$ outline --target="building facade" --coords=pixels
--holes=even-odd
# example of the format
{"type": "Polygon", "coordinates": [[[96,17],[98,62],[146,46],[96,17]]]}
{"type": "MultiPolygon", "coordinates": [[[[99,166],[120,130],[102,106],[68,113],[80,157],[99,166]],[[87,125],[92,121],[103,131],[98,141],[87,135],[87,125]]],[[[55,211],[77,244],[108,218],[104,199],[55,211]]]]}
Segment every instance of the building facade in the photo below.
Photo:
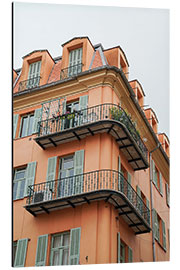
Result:
{"type": "Polygon", "coordinates": [[[169,261],[169,140],[165,133],[158,133],[158,120],[152,108],[144,109],[144,91],[138,80],[128,81],[129,64],[125,54],[119,46],[105,50],[101,44],[93,45],[88,37],[76,37],[63,44],[62,56],[53,59],[47,50],[40,50],[34,51],[23,57],[23,64],[21,69],[13,71],[13,191],[13,226],[12,263],[14,267],[78,264],[92,264],[138,262],[169,261]]]}

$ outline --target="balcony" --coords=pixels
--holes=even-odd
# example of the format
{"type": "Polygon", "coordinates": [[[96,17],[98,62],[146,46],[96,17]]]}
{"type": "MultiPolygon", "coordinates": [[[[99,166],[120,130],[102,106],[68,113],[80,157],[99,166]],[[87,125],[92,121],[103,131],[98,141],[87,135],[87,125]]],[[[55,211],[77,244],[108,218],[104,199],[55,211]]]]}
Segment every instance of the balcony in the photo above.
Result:
{"type": "Polygon", "coordinates": [[[74,65],[67,68],[61,70],[60,75],[60,80],[62,80],[66,79],[70,77],[77,76],[78,74],[82,72],[82,68],[83,64],[81,62],[80,64],[74,65]]]}
{"type": "Polygon", "coordinates": [[[20,92],[25,90],[34,88],[39,86],[40,78],[40,76],[39,76],[26,80],[20,82],[19,85],[18,91],[20,92]]]}
{"type": "Polygon", "coordinates": [[[144,203],[137,193],[127,181],[122,174],[117,171],[104,169],[81,174],[65,178],[33,185],[29,187],[29,193],[25,208],[35,217],[40,214],[45,213],[49,214],[53,211],[64,208],[71,207],[75,208],[80,205],[86,203],[91,204],[91,202],[99,200],[104,200],[114,205],[120,216],[124,218],[129,227],[132,228],[135,234],[150,232],[150,210],[144,203]]]}
{"type": "Polygon", "coordinates": [[[147,155],[148,151],[141,138],[139,134],[127,113],[119,106],[112,104],[102,104],[95,106],[91,107],[71,113],[53,117],[49,119],[45,120],[39,122],[39,129],[38,134],[35,140],[43,149],[50,147],[55,147],[63,143],[70,142],[83,139],[87,136],[93,136],[99,133],[107,133],[113,136],[118,144],[120,149],[124,154],[134,170],[139,170],[148,168],[147,155]]]}

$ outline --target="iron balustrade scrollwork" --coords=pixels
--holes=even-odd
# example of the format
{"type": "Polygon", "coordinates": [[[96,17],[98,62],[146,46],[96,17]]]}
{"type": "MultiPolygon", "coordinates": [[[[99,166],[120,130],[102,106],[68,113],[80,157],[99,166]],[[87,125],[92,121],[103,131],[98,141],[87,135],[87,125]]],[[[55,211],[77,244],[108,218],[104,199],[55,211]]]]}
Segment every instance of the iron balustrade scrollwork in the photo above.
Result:
{"type": "Polygon", "coordinates": [[[112,190],[117,191],[123,194],[126,198],[134,207],[145,221],[150,225],[150,211],[149,209],[141,198],[120,172],[113,170],[104,169],[102,170],[98,170],[85,173],[68,177],[61,179],[54,180],[32,185],[28,187],[27,205],[31,205],[35,203],[50,201],[86,193],[95,191],[106,190],[112,190]]]}
{"type": "Polygon", "coordinates": [[[29,78],[31,79],[25,80],[20,82],[19,85],[18,91],[20,92],[28,89],[34,88],[39,86],[40,78],[40,76],[36,76],[38,77],[29,78]]]}
{"type": "Polygon", "coordinates": [[[76,111],[72,113],[63,114],[49,119],[38,122],[39,128],[38,136],[42,136],[59,132],[66,130],[70,128],[77,127],[96,122],[103,120],[114,120],[118,122],[123,124],[127,129],[141,150],[146,159],[148,152],[146,147],[140,136],[138,131],[130,118],[123,108],[119,106],[114,104],[106,103],[107,104],[102,104],[76,111]]]}
{"type": "Polygon", "coordinates": [[[83,64],[81,63],[74,65],[61,70],[60,75],[60,80],[63,80],[68,78],[71,77],[75,76],[82,72],[82,68],[83,64]]]}

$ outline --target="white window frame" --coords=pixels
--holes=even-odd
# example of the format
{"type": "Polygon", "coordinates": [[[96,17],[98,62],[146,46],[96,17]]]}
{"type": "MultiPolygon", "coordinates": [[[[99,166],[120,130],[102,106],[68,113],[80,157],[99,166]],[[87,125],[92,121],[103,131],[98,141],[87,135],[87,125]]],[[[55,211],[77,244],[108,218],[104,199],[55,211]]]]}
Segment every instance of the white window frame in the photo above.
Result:
{"type": "Polygon", "coordinates": [[[24,115],[21,116],[21,121],[19,133],[19,137],[21,138],[32,135],[33,133],[33,122],[32,123],[32,129],[30,133],[28,133],[28,131],[29,129],[31,116],[33,116],[33,120],[31,120],[34,121],[34,113],[35,112],[24,115]],[[25,134],[22,136],[23,123],[23,119],[27,117],[28,118],[27,123],[25,134]]]}

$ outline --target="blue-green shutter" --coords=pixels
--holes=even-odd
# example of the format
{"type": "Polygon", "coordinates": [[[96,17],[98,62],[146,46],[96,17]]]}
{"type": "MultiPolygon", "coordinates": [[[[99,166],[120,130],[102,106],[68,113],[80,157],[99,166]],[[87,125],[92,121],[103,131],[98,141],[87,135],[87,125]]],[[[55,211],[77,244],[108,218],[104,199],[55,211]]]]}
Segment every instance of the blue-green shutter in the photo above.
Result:
{"type": "Polygon", "coordinates": [[[166,202],[169,207],[170,207],[170,202],[169,195],[170,197],[169,191],[169,187],[167,183],[166,184],[166,202]]]}
{"type": "Polygon", "coordinates": [[[36,109],[34,115],[34,119],[33,124],[32,133],[37,133],[38,131],[38,126],[39,128],[38,122],[40,121],[41,117],[42,109],[40,108],[41,109],[36,109]]]}
{"type": "Polygon", "coordinates": [[[166,251],[166,232],[165,227],[165,223],[162,219],[162,228],[163,242],[163,247],[166,251]]]}
{"type": "Polygon", "coordinates": [[[152,161],[151,165],[152,163],[152,180],[155,185],[157,185],[156,182],[156,177],[155,164],[153,160],[152,161]]]}
{"type": "Polygon", "coordinates": [[[118,261],[117,259],[118,263],[120,263],[121,253],[121,245],[120,232],[118,232],[117,235],[117,257],[118,261]]]}
{"type": "Polygon", "coordinates": [[[57,156],[49,158],[48,159],[48,165],[47,170],[46,181],[53,181],[53,182],[48,183],[48,188],[52,190],[53,191],[54,189],[54,180],[57,180],[55,179],[56,177],[56,168],[57,160],[57,156]]]}
{"type": "Polygon", "coordinates": [[[159,175],[160,187],[160,192],[162,196],[163,194],[163,186],[162,175],[159,171],[159,175]]]}
{"type": "Polygon", "coordinates": [[[36,253],[36,257],[35,266],[45,266],[46,264],[47,247],[48,241],[48,235],[46,234],[47,235],[42,235],[38,237],[37,246],[36,253]]]}
{"type": "Polygon", "coordinates": [[[133,262],[133,253],[132,249],[128,246],[128,262],[133,262]]]}
{"type": "Polygon", "coordinates": [[[118,178],[118,190],[121,191],[121,159],[119,154],[118,159],[118,173],[119,171],[118,178]]]}
{"type": "Polygon", "coordinates": [[[131,175],[128,171],[127,173],[127,177],[128,175],[127,180],[128,184],[127,189],[127,196],[130,201],[132,200],[132,194],[131,181],[131,175]]]}
{"type": "Polygon", "coordinates": [[[83,192],[83,180],[84,178],[82,174],[83,174],[84,170],[84,150],[80,150],[75,152],[74,161],[74,176],[75,174],[73,181],[73,194],[78,194],[83,192]],[[76,176],[76,175],[80,175],[81,176],[76,176]]]}
{"type": "Polygon", "coordinates": [[[18,240],[17,245],[16,253],[15,258],[14,267],[24,267],[25,263],[26,255],[28,240],[27,237],[26,239],[22,239],[18,240]]]}
{"type": "Polygon", "coordinates": [[[153,209],[154,219],[154,235],[155,239],[159,241],[159,226],[157,213],[155,209],[153,209]]]}
{"type": "Polygon", "coordinates": [[[73,228],[75,229],[71,229],[70,236],[70,246],[69,261],[69,265],[77,265],[79,264],[80,248],[80,242],[81,232],[81,228],[73,228]]]}
{"type": "Polygon", "coordinates": [[[34,185],[34,182],[36,170],[36,164],[37,164],[35,160],[34,162],[32,162],[28,163],[26,171],[26,181],[25,185],[24,196],[30,195],[29,194],[29,188],[27,188],[31,185],[34,185]]]}
{"type": "Polygon", "coordinates": [[[13,117],[13,139],[15,139],[16,134],[17,126],[19,115],[20,114],[14,114],[13,117]]]}
{"type": "Polygon", "coordinates": [[[139,186],[137,184],[136,189],[138,196],[137,197],[137,201],[138,209],[139,209],[141,214],[142,214],[143,204],[141,194],[141,190],[139,186]]]}
{"type": "MultiPolygon", "coordinates": [[[[80,96],[79,101],[79,110],[82,110],[81,114],[79,115],[79,119],[78,124],[80,125],[87,122],[88,121],[87,117],[88,119],[88,95],[83,95],[85,96],[80,96]]],[[[89,119],[92,121],[93,121],[93,119],[89,119]]]]}

